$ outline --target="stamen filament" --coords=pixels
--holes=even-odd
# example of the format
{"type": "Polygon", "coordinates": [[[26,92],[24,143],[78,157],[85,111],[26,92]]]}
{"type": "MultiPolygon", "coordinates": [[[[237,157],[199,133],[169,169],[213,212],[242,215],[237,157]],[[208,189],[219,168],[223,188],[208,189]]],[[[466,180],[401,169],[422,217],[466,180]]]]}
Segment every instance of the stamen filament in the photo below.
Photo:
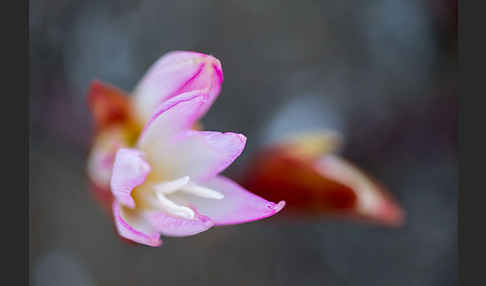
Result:
{"type": "Polygon", "coordinates": [[[162,182],[154,186],[155,192],[158,199],[159,206],[172,215],[178,216],[189,219],[193,219],[195,216],[195,212],[191,208],[177,204],[165,196],[173,193],[177,191],[181,191],[201,197],[205,198],[214,199],[223,199],[224,195],[221,193],[206,187],[200,186],[194,183],[190,182],[189,176],[185,176],[171,181],[162,182]]]}
{"type": "Polygon", "coordinates": [[[181,189],[181,191],[188,193],[205,198],[216,199],[223,199],[224,195],[214,190],[194,184],[195,183],[191,183],[184,185],[181,189]]]}
{"type": "Polygon", "coordinates": [[[188,207],[182,206],[175,203],[167,198],[163,193],[157,192],[156,193],[157,197],[162,207],[170,214],[183,217],[183,218],[192,219],[195,217],[195,212],[191,209],[188,207]]]}
{"type": "Polygon", "coordinates": [[[190,179],[189,176],[185,176],[174,180],[165,182],[158,184],[154,187],[157,191],[158,192],[164,194],[169,194],[174,192],[178,190],[182,187],[188,184],[190,179]]]}

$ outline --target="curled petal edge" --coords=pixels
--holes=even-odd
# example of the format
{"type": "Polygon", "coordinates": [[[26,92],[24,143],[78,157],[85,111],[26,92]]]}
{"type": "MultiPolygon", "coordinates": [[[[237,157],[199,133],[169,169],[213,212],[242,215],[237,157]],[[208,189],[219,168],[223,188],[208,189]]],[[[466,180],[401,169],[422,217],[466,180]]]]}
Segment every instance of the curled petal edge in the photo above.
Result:
{"type": "Polygon", "coordinates": [[[145,225],[143,218],[139,217],[139,214],[127,214],[119,203],[115,201],[112,206],[115,225],[119,235],[124,238],[142,244],[154,247],[158,247],[162,244],[162,240],[160,238],[160,234],[156,232],[145,225]],[[130,217],[129,219],[127,215],[130,217]]]}

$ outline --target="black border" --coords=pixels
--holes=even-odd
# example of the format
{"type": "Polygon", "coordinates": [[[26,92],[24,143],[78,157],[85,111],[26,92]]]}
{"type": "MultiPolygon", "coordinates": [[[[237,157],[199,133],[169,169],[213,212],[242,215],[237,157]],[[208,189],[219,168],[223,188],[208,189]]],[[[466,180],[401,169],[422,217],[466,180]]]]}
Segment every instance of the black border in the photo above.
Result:
{"type": "Polygon", "coordinates": [[[13,159],[13,163],[7,165],[8,172],[3,174],[13,174],[5,176],[13,182],[8,187],[4,186],[4,194],[10,198],[10,194],[14,194],[16,203],[10,203],[10,199],[3,205],[8,207],[8,212],[4,217],[11,225],[1,231],[12,241],[4,244],[9,251],[9,256],[12,255],[7,266],[2,273],[4,281],[16,281],[12,284],[21,285],[28,285],[29,281],[29,175],[29,121],[30,73],[29,17],[29,0],[8,2],[16,9],[11,9],[9,4],[3,11],[6,15],[2,18],[7,22],[3,24],[7,31],[3,35],[3,45],[8,47],[9,51],[4,54],[9,61],[8,68],[4,69],[9,73],[15,74],[16,80],[5,80],[4,82],[10,87],[3,96],[7,98],[14,98],[14,100],[7,100],[8,104],[4,105],[9,113],[9,118],[4,121],[4,126],[12,124],[12,133],[4,133],[5,138],[20,138],[21,142],[13,141],[11,148],[3,150],[13,159]],[[15,261],[15,266],[21,268],[21,273],[7,270],[13,266],[10,261],[15,261]],[[15,110],[8,107],[11,101],[15,101],[15,110]],[[12,218],[17,218],[22,221],[17,221],[12,218]],[[4,279],[12,275],[11,279],[4,279]],[[16,111],[14,116],[10,114],[16,111]],[[12,170],[10,166],[16,167],[12,170]],[[25,111],[26,116],[22,116],[25,111]]]}
{"type": "Polygon", "coordinates": [[[29,146],[28,128],[29,122],[28,106],[29,88],[29,19],[28,0],[4,2],[2,12],[2,44],[3,54],[2,69],[4,73],[2,80],[2,110],[0,119],[2,123],[2,142],[6,145],[2,149],[2,206],[0,215],[2,215],[1,234],[2,234],[4,254],[2,258],[5,263],[2,269],[2,284],[28,285],[29,275],[28,267],[29,255],[29,210],[28,206],[29,146]]]}
{"type": "Polygon", "coordinates": [[[485,178],[483,158],[476,150],[484,151],[486,141],[483,136],[485,119],[482,115],[486,114],[484,101],[486,80],[484,71],[486,64],[486,45],[484,29],[484,8],[483,1],[458,1],[458,72],[460,79],[458,94],[460,100],[459,121],[459,187],[458,216],[459,220],[458,231],[458,260],[460,285],[485,285],[486,277],[484,267],[486,236],[483,231],[486,217],[484,177],[485,178]],[[469,225],[467,239],[464,233],[465,225],[469,225]],[[476,166],[466,166],[466,162],[474,162],[476,166]],[[481,102],[473,102],[473,99],[481,99],[481,102]],[[466,132],[470,134],[467,141],[465,136],[466,132]]]}
{"type": "MultiPolygon", "coordinates": [[[[25,169],[26,177],[25,181],[26,189],[24,201],[27,209],[27,213],[24,220],[26,224],[24,229],[26,234],[25,237],[25,242],[26,246],[25,251],[26,262],[24,262],[25,268],[25,273],[23,281],[25,285],[30,285],[30,237],[29,233],[30,227],[30,205],[29,201],[30,181],[29,171],[30,137],[30,126],[29,103],[31,90],[30,87],[30,56],[31,52],[30,45],[30,25],[29,27],[30,9],[29,0],[20,1],[18,2],[23,4],[22,7],[27,12],[23,22],[25,26],[24,31],[25,34],[24,39],[26,42],[24,46],[27,56],[25,62],[26,72],[25,70],[26,75],[25,94],[27,95],[25,98],[24,106],[27,106],[27,113],[25,125],[26,126],[25,143],[26,152],[25,159],[26,164],[25,169]]],[[[24,50],[20,49],[23,54],[24,50]]]]}
{"type": "MultiPolygon", "coordinates": [[[[464,253],[461,244],[463,241],[463,230],[464,224],[463,219],[464,208],[463,179],[464,179],[462,170],[464,163],[464,159],[459,156],[464,155],[462,151],[464,147],[463,144],[464,128],[462,127],[464,124],[464,97],[460,93],[464,83],[463,78],[458,83],[459,108],[458,115],[458,185],[458,233],[457,248],[458,254],[457,258],[459,285],[465,285],[464,270],[464,253]]],[[[458,76],[463,69],[461,53],[463,50],[463,36],[461,33],[461,29],[463,29],[463,2],[461,1],[458,5],[457,26],[458,24],[457,42],[458,48],[457,46],[458,76]]]]}
{"type": "MultiPolygon", "coordinates": [[[[18,279],[23,282],[23,285],[30,285],[29,277],[30,279],[30,255],[29,257],[30,239],[29,233],[30,225],[29,190],[29,145],[30,147],[29,132],[30,118],[29,114],[30,84],[30,38],[29,17],[30,13],[28,0],[14,2],[19,4],[20,8],[19,10],[24,11],[24,17],[18,17],[21,22],[18,26],[20,31],[16,32],[21,40],[22,44],[15,50],[20,54],[14,58],[23,59],[20,64],[22,73],[26,75],[22,77],[22,81],[25,80],[25,83],[21,84],[21,89],[18,94],[18,98],[21,98],[21,106],[27,107],[25,121],[22,126],[26,129],[21,129],[24,134],[24,144],[18,144],[19,149],[23,147],[26,151],[23,160],[25,163],[24,169],[25,179],[22,181],[25,187],[25,192],[18,191],[21,200],[25,205],[25,209],[27,209],[24,219],[25,225],[23,228],[19,227],[19,232],[25,232],[25,246],[23,255],[26,259],[24,263],[25,275],[18,279]],[[23,55],[28,55],[24,59],[23,55]],[[20,96],[24,94],[25,96],[20,96]]],[[[22,15],[21,11],[19,14],[22,15]]]]}
{"type": "MultiPolygon", "coordinates": [[[[464,253],[462,245],[463,240],[464,218],[463,216],[464,212],[464,179],[462,170],[464,163],[464,157],[460,158],[460,154],[464,155],[463,151],[464,147],[464,143],[463,139],[464,135],[464,96],[461,96],[460,90],[463,89],[464,83],[464,77],[461,77],[458,84],[459,107],[458,116],[458,187],[458,233],[457,248],[458,254],[457,258],[459,285],[465,285],[464,268],[464,253]]],[[[464,30],[463,16],[464,16],[463,1],[455,0],[458,1],[457,20],[458,29],[457,36],[457,46],[458,76],[462,70],[463,71],[463,65],[461,53],[464,51],[463,42],[463,35],[461,30],[464,30]]]]}

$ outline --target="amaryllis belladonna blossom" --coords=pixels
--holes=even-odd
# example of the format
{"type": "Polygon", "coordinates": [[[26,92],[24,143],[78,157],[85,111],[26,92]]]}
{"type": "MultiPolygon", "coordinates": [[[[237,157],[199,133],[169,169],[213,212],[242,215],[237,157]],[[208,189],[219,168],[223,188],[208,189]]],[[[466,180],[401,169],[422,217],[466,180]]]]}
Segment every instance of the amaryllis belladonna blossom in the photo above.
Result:
{"type": "Polygon", "coordinates": [[[271,145],[257,153],[254,159],[247,168],[244,176],[241,181],[242,185],[256,193],[270,199],[276,198],[283,199],[287,202],[287,214],[302,215],[318,215],[323,214],[346,217],[393,226],[401,225],[404,220],[404,212],[384,188],[352,164],[333,153],[340,144],[340,138],[336,133],[325,131],[317,131],[305,133],[295,134],[287,139],[271,145]]]}
{"type": "Polygon", "coordinates": [[[88,92],[88,101],[96,122],[96,137],[88,162],[88,174],[103,201],[110,201],[117,231],[123,238],[150,246],[157,246],[161,244],[160,234],[171,236],[185,236],[197,234],[216,225],[236,224],[261,219],[275,214],[283,208],[285,202],[273,203],[256,196],[228,178],[220,175],[243,151],[246,140],[244,135],[228,132],[199,131],[197,122],[208,110],[219,93],[223,77],[220,61],[211,56],[193,52],[178,51],[169,53],[156,62],[138,84],[131,97],[117,88],[95,81],[88,92]]]}

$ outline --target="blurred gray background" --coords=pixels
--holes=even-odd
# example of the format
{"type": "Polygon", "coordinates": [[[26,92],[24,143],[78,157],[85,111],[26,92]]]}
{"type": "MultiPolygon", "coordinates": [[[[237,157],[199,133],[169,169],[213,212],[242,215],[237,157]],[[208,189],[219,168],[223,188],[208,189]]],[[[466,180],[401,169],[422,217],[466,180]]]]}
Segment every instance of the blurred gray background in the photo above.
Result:
{"type": "Polygon", "coordinates": [[[453,1],[426,0],[332,1],[201,1],[195,0],[155,1],[31,0],[30,5],[31,87],[30,104],[30,280],[33,285],[210,285],[456,285],[457,281],[457,118],[456,71],[457,3],[453,1]],[[402,228],[394,229],[323,217],[299,221],[277,216],[266,220],[237,226],[216,228],[196,236],[184,238],[165,238],[161,248],[128,245],[118,239],[109,218],[89,193],[85,165],[93,129],[84,96],[91,80],[97,78],[130,91],[152,63],[165,52],[176,49],[191,50],[212,54],[222,61],[225,79],[221,95],[203,121],[205,129],[240,132],[248,137],[246,150],[226,173],[236,178],[251,157],[261,146],[290,131],[329,127],[341,132],[345,140],[341,155],[353,161],[386,185],[407,212],[407,222],[402,228]]]}

